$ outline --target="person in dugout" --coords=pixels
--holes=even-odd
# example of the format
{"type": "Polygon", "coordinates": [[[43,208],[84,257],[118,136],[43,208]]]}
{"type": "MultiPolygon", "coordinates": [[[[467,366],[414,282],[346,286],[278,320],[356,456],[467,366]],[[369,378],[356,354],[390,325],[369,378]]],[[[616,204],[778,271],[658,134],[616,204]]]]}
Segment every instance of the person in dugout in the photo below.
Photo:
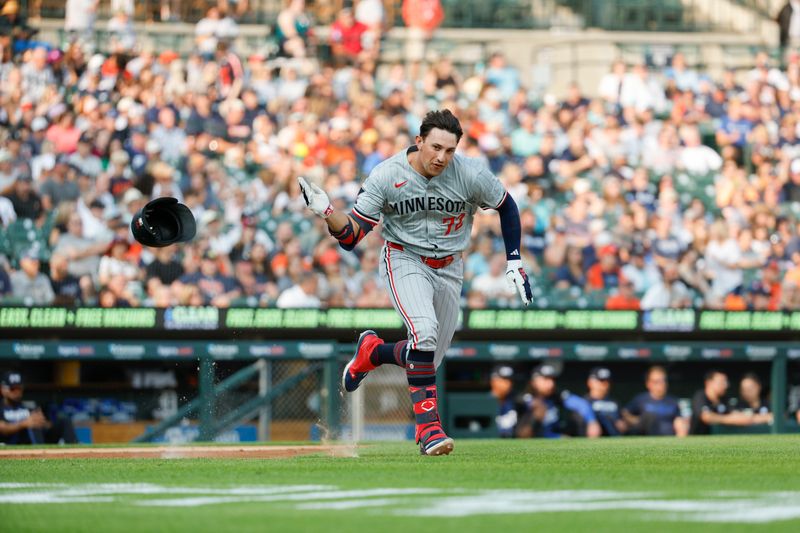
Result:
{"type": "Polygon", "coordinates": [[[523,398],[525,409],[518,423],[517,436],[523,438],[530,437],[559,438],[569,436],[583,436],[594,438],[602,436],[602,430],[588,401],[568,391],[559,391],[555,381],[559,373],[553,365],[545,363],[534,368],[530,383],[530,390],[523,398]]]}
{"type": "Polygon", "coordinates": [[[627,424],[621,417],[619,405],[610,395],[612,373],[607,367],[595,367],[590,372],[587,382],[588,394],[584,397],[590,404],[595,415],[601,427],[603,436],[622,436],[627,430],[627,424]]]}
{"type": "Polygon", "coordinates": [[[502,365],[494,368],[491,374],[490,379],[491,394],[497,399],[498,405],[498,409],[496,417],[496,424],[499,438],[514,438],[518,419],[517,404],[514,397],[513,390],[513,377],[514,371],[510,366],[502,365]]]}
{"type": "Polygon", "coordinates": [[[15,371],[5,372],[0,382],[0,392],[2,399],[0,406],[0,444],[34,444],[77,443],[74,429],[70,420],[63,417],[54,417],[52,421],[47,419],[41,409],[32,402],[23,401],[24,386],[21,374],[15,371]]]}

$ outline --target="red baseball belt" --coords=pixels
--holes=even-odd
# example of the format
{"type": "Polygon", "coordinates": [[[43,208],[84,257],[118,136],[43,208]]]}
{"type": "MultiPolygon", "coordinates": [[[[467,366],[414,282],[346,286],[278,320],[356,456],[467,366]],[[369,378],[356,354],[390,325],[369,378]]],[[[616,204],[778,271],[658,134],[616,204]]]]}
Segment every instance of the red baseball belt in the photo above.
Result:
{"type": "MultiPolygon", "coordinates": [[[[420,256],[421,262],[434,269],[438,269],[443,268],[451,264],[455,258],[455,254],[440,258],[432,258],[430,257],[420,256]]],[[[404,247],[399,244],[387,241],[387,246],[392,249],[403,251],[404,247]]]]}

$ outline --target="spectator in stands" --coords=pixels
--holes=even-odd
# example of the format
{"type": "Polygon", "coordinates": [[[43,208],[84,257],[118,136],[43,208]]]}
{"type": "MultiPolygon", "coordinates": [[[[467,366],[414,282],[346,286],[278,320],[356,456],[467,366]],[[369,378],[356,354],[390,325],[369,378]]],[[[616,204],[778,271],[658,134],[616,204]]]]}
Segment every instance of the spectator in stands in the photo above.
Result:
{"type": "Polygon", "coordinates": [[[304,272],[299,275],[296,283],[282,292],[276,303],[278,308],[320,308],[322,303],[317,294],[319,286],[319,281],[316,274],[309,272],[304,272]]]}
{"type": "Polygon", "coordinates": [[[699,131],[696,126],[684,125],[680,131],[680,136],[683,144],[678,161],[678,166],[691,174],[702,175],[719,170],[722,165],[722,159],[719,154],[709,147],[701,144],[701,139],[699,131]]]}
{"type": "Polygon", "coordinates": [[[556,288],[564,289],[568,289],[572,287],[584,288],[586,285],[586,276],[584,264],[583,250],[577,246],[569,246],[566,251],[566,263],[558,269],[555,274],[556,288]]]}
{"type": "Polygon", "coordinates": [[[726,374],[717,370],[711,370],[705,374],[704,383],[704,388],[696,392],[692,400],[692,414],[690,430],[691,435],[710,435],[711,425],[738,426],[747,426],[772,423],[772,413],[757,413],[753,411],[731,412],[723,399],[728,387],[728,379],[726,374]]]}
{"type": "Polygon", "coordinates": [[[207,59],[212,58],[217,48],[220,23],[220,13],[217,6],[213,6],[208,9],[205,17],[199,20],[195,26],[195,41],[198,52],[207,59]]]}
{"type": "Polygon", "coordinates": [[[536,367],[533,372],[530,384],[530,392],[524,396],[525,411],[517,426],[517,437],[533,437],[556,438],[568,435],[595,438],[601,436],[602,430],[589,403],[584,399],[567,391],[558,391],[555,380],[559,373],[553,365],[545,363],[536,367]]]}
{"type": "Polygon", "coordinates": [[[76,38],[82,41],[89,43],[93,43],[93,34],[97,8],[100,0],[66,0],[64,28],[66,33],[72,38],[76,38]]]}
{"type": "Polygon", "coordinates": [[[181,284],[189,284],[198,286],[205,305],[212,305],[220,307],[229,307],[231,301],[241,295],[241,289],[238,283],[233,277],[220,273],[219,264],[222,258],[213,251],[206,251],[202,256],[199,271],[192,273],[186,273],[178,279],[181,284]]]}
{"type": "Polygon", "coordinates": [[[54,293],[50,281],[47,276],[40,272],[40,267],[39,250],[32,248],[22,254],[19,260],[20,269],[12,273],[10,277],[13,298],[27,305],[47,305],[51,304],[54,298],[54,293]]]}
{"type": "Polygon", "coordinates": [[[308,41],[311,29],[311,23],[305,11],[305,0],[284,0],[284,8],[279,12],[274,30],[275,35],[278,41],[279,55],[286,57],[303,58],[307,56],[308,41]]]}
{"type": "Polygon", "coordinates": [[[368,30],[367,26],[356,20],[351,9],[345,8],[340,10],[336,20],[331,24],[330,31],[330,41],[333,57],[336,64],[341,65],[351,64],[360,56],[364,48],[362,43],[364,36],[368,30]]]}
{"type": "Polygon", "coordinates": [[[491,393],[498,403],[498,410],[495,419],[499,438],[513,438],[516,432],[518,417],[517,407],[513,392],[513,379],[514,371],[510,366],[502,365],[493,369],[491,373],[490,380],[491,393]]]}
{"type": "Polygon", "coordinates": [[[363,48],[372,56],[376,58],[380,50],[380,43],[383,34],[385,19],[385,12],[383,4],[381,0],[359,0],[355,6],[355,19],[367,28],[362,40],[363,48]]]}
{"type": "Polygon", "coordinates": [[[68,259],[63,255],[56,253],[51,255],[49,262],[49,276],[54,295],[53,305],[58,306],[74,306],[83,305],[89,302],[92,296],[92,282],[90,276],[85,276],[80,279],[70,274],[68,270],[68,259]]]}
{"type": "Polygon", "coordinates": [[[611,371],[604,367],[595,367],[590,372],[587,382],[588,392],[585,398],[590,404],[593,411],[602,430],[602,436],[622,436],[627,430],[627,424],[621,416],[618,403],[610,397],[611,371]]]}
{"type": "Polygon", "coordinates": [[[710,240],[706,248],[705,259],[707,277],[711,279],[711,291],[709,297],[711,305],[717,305],[729,294],[742,286],[743,274],[740,267],[741,257],[741,251],[736,240],[729,235],[728,225],[723,220],[717,220],[710,228],[710,240]]]}
{"type": "Polygon", "coordinates": [[[30,176],[26,174],[22,174],[17,177],[11,190],[6,196],[13,206],[17,219],[38,219],[43,212],[43,208],[41,199],[34,189],[32,180],[30,176]]]}
{"type": "Polygon", "coordinates": [[[63,202],[74,202],[78,200],[80,196],[80,190],[77,182],[78,170],[68,164],[62,155],[51,170],[43,172],[40,181],[40,189],[42,196],[42,204],[44,209],[49,210],[56,208],[63,202]]]}
{"type": "Polygon", "coordinates": [[[606,301],[605,308],[609,310],[633,310],[637,311],[641,309],[641,301],[636,295],[633,282],[624,276],[620,276],[619,281],[619,289],[617,294],[610,295],[606,301]]]}
{"type": "Polygon", "coordinates": [[[84,238],[82,216],[76,212],[69,215],[67,222],[67,231],[58,237],[55,245],[54,252],[62,255],[69,260],[68,272],[79,279],[86,275],[96,279],[98,272],[100,257],[108,248],[108,241],[96,241],[84,238]]]}
{"type": "Polygon", "coordinates": [[[73,444],[77,442],[73,426],[68,418],[61,416],[56,417],[52,420],[47,419],[40,408],[30,401],[23,401],[24,386],[21,374],[15,371],[5,372],[0,380],[0,392],[2,396],[0,406],[0,443],[12,445],[19,444],[51,444],[58,443],[73,444]]]}
{"type": "Polygon", "coordinates": [[[599,96],[613,109],[618,105],[626,72],[626,66],[624,62],[620,60],[615,60],[611,66],[610,72],[604,75],[601,79],[598,89],[599,96]]]}
{"type": "Polygon", "coordinates": [[[688,427],[685,420],[681,416],[680,408],[676,399],[667,394],[667,372],[662,366],[652,366],[646,374],[646,384],[647,392],[641,393],[632,399],[625,407],[622,412],[624,420],[628,423],[632,434],[636,434],[652,436],[668,436],[672,435],[682,437],[688,435],[688,427]]]}
{"type": "Polygon", "coordinates": [[[183,267],[177,259],[175,247],[170,246],[159,248],[155,250],[155,258],[147,266],[145,275],[147,280],[154,278],[158,279],[163,285],[168,286],[181,277],[184,272],[183,267]]]}
{"type": "Polygon", "coordinates": [[[506,280],[505,271],[505,262],[502,256],[494,254],[489,261],[489,271],[475,277],[472,281],[471,286],[472,290],[482,293],[489,300],[507,303],[511,301],[516,296],[514,290],[510,288],[506,280]]]}
{"type": "Polygon", "coordinates": [[[587,282],[586,289],[590,291],[606,291],[617,288],[619,284],[619,267],[617,261],[617,251],[614,245],[606,245],[599,250],[597,254],[600,260],[589,268],[586,275],[587,282]]]}
{"type": "Polygon", "coordinates": [[[642,298],[641,303],[642,310],[647,310],[661,308],[684,308],[691,305],[691,295],[687,287],[679,278],[678,266],[676,262],[671,260],[667,260],[661,269],[661,279],[655,284],[649,288],[642,298]]]}
{"type": "Polygon", "coordinates": [[[136,36],[130,15],[123,10],[117,10],[109,20],[107,24],[107,28],[111,41],[110,45],[113,52],[118,53],[127,54],[133,51],[136,46],[136,36]]]}

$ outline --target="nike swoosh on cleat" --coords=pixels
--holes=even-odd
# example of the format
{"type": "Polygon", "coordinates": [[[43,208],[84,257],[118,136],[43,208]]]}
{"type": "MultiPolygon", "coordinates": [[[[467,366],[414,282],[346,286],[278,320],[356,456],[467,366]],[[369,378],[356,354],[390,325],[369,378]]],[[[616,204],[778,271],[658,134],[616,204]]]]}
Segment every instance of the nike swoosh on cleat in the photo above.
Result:
{"type": "Polygon", "coordinates": [[[405,181],[399,183],[395,183],[394,186],[395,188],[399,188],[405,185],[408,181],[409,180],[405,180],[405,181]]]}

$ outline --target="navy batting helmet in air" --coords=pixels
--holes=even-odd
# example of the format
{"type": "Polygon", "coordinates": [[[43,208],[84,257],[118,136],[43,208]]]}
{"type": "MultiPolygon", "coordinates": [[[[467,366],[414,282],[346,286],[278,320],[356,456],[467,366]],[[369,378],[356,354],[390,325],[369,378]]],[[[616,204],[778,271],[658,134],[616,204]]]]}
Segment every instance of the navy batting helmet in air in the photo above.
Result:
{"type": "Polygon", "coordinates": [[[131,222],[131,228],[134,238],[143,245],[154,247],[163,247],[179,242],[189,241],[196,235],[196,222],[189,208],[171,197],[163,197],[152,200],[148,203],[138,212],[134,216],[131,222]]]}

